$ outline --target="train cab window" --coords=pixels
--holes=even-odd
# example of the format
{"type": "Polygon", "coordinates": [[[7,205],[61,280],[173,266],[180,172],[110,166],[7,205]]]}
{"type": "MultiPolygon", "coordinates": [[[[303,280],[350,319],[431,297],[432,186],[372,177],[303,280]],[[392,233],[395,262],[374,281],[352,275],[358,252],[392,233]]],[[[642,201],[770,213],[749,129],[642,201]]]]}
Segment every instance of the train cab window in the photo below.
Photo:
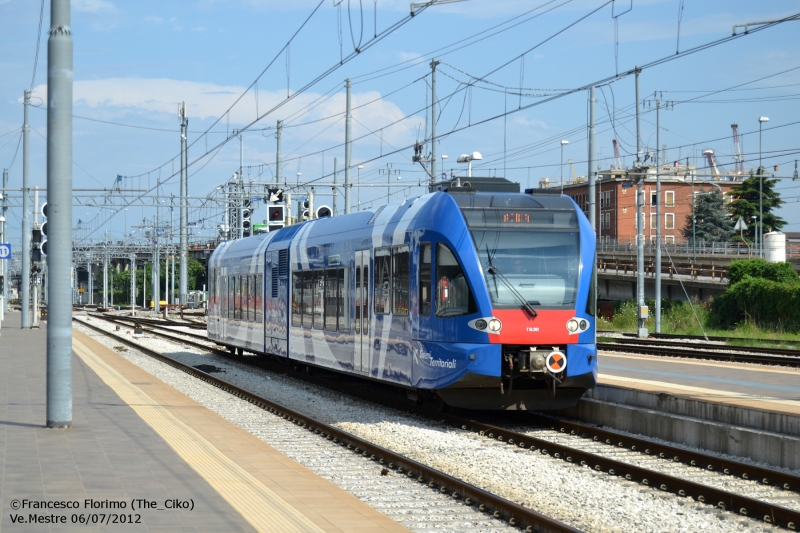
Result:
{"type": "Polygon", "coordinates": [[[391,263],[390,248],[376,248],[374,259],[375,268],[374,285],[374,310],[375,314],[389,314],[391,307],[391,263]]]}
{"type": "Polygon", "coordinates": [[[304,271],[302,274],[302,326],[306,328],[311,328],[313,324],[313,298],[312,271],[304,271]]]}
{"type": "Polygon", "coordinates": [[[392,293],[393,313],[400,315],[408,315],[409,298],[410,264],[410,253],[407,245],[393,247],[392,262],[392,276],[393,286],[392,293]]]}
{"type": "Polygon", "coordinates": [[[349,284],[348,268],[341,268],[337,270],[337,311],[338,327],[339,331],[350,331],[350,308],[349,299],[350,291],[348,290],[349,284]]]}
{"type": "Polygon", "coordinates": [[[294,271],[292,274],[292,292],[291,315],[291,326],[298,327],[302,326],[302,296],[303,292],[302,279],[302,272],[294,271]]]}
{"type": "Polygon", "coordinates": [[[446,245],[439,243],[437,247],[436,277],[437,281],[436,317],[454,317],[472,313],[478,310],[476,306],[464,273],[456,257],[446,245]]]}
{"type": "Polygon", "coordinates": [[[431,289],[432,273],[432,249],[430,243],[420,243],[419,272],[419,316],[430,316],[432,297],[431,289]]]}

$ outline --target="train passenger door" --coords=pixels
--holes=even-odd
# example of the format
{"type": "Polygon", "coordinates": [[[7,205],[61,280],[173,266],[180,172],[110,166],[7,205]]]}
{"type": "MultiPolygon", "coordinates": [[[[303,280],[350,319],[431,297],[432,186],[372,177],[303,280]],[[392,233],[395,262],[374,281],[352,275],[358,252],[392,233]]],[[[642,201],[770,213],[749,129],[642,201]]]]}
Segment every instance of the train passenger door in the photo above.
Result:
{"type": "Polygon", "coordinates": [[[357,250],[355,254],[355,302],[354,325],[354,372],[367,372],[369,368],[369,350],[370,346],[369,337],[370,311],[370,280],[369,276],[370,250],[357,250]]]}

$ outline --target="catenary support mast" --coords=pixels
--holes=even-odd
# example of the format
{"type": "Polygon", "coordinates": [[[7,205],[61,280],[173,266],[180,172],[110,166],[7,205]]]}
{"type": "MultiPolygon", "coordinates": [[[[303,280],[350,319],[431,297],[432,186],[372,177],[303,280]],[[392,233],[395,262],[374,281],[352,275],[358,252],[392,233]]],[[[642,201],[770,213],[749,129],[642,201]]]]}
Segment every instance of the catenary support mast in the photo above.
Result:
{"type": "Polygon", "coordinates": [[[47,257],[49,292],[47,336],[47,396],[46,425],[50,428],[63,428],[72,426],[72,315],[71,292],[72,240],[72,113],[73,91],[73,46],[70,24],[70,0],[51,0],[51,25],[48,42],[47,142],[47,183],[49,240],[47,257]]]}

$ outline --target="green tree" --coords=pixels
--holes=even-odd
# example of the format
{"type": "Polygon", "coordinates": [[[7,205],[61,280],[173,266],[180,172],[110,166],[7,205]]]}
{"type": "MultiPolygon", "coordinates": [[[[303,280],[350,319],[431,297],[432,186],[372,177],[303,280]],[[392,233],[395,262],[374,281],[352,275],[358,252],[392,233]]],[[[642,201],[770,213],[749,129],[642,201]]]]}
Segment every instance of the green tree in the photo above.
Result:
{"type": "Polygon", "coordinates": [[[727,242],[733,232],[734,223],[731,219],[725,206],[722,195],[717,191],[706,193],[695,194],[693,209],[695,218],[694,229],[692,223],[692,212],[687,216],[686,225],[682,231],[683,237],[690,241],[694,238],[698,242],[727,242]]]}
{"type": "MultiPolygon", "coordinates": [[[[734,222],[741,216],[749,228],[745,233],[749,241],[753,241],[759,221],[755,224],[752,216],[759,217],[759,175],[751,173],[752,174],[730,193],[736,198],[728,207],[734,222]]],[[[786,224],[785,220],[775,215],[773,211],[780,207],[784,203],[775,189],[778,180],[763,176],[763,216],[764,232],[781,229],[786,224]]]]}

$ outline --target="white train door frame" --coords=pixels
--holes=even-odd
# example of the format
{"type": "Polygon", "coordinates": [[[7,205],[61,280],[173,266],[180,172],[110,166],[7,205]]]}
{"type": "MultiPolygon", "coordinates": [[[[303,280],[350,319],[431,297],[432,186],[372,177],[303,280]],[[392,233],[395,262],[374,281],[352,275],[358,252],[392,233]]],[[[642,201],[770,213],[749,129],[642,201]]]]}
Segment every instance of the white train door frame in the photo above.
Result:
{"type": "Polygon", "coordinates": [[[354,334],[354,371],[364,373],[369,371],[370,335],[369,331],[371,314],[370,273],[370,250],[356,250],[355,255],[354,282],[355,293],[354,334]]]}

